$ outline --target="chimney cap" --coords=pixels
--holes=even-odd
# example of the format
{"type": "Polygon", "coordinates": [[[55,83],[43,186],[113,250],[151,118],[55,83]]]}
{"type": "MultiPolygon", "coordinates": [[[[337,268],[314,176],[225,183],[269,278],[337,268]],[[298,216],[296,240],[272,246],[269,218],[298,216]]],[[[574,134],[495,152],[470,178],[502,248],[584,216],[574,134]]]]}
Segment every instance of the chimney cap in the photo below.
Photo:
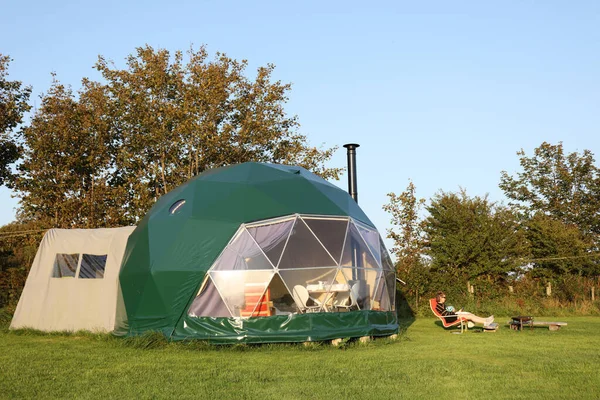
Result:
{"type": "Polygon", "coordinates": [[[355,143],[347,143],[349,144],[344,144],[343,147],[345,148],[352,149],[360,147],[360,145],[355,143]]]}

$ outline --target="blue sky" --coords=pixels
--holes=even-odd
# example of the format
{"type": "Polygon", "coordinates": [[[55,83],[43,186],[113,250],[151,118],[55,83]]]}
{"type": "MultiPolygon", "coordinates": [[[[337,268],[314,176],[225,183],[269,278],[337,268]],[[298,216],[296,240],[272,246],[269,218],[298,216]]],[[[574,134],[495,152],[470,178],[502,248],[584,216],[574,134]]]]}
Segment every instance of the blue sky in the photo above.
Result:
{"type": "MultiPolygon", "coordinates": [[[[505,200],[498,186],[501,170],[518,171],[517,151],[522,148],[529,154],[543,142],[562,142],[568,152],[589,149],[600,158],[600,2],[518,1],[489,2],[473,1],[392,2],[176,1],[168,3],[155,1],[55,2],[5,0],[2,5],[4,17],[0,29],[0,52],[11,56],[10,77],[32,85],[36,96],[48,89],[53,70],[61,81],[78,89],[81,78],[100,79],[93,67],[99,53],[124,68],[126,56],[145,44],[174,51],[205,43],[211,53],[221,51],[236,59],[248,59],[250,77],[258,65],[276,64],[275,78],[293,83],[287,112],[298,115],[302,131],[313,145],[340,146],[330,165],[345,166],[345,143],[358,142],[358,184],[360,204],[382,233],[389,225],[389,217],[381,208],[387,201],[386,193],[404,191],[410,179],[416,184],[418,197],[429,198],[439,190],[455,191],[464,186],[470,196],[488,194],[493,201],[505,200]]],[[[12,221],[17,202],[6,188],[0,189],[0,225],[12,221]]],[[[336,184],[346,189],[346,176],[336,184]]]]}

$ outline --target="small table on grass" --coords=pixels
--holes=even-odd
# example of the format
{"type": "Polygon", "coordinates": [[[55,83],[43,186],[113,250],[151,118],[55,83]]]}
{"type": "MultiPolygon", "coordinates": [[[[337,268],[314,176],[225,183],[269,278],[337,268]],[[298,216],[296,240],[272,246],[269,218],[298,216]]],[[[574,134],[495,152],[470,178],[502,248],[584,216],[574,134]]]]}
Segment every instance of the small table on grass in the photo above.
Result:
{"type": "Polygon", "coordinates": [[[511,329],[522,331],[523,325],[529,325],[530,329],[533,329],[533,316],[513,316],[510,325],[511,329]]]}

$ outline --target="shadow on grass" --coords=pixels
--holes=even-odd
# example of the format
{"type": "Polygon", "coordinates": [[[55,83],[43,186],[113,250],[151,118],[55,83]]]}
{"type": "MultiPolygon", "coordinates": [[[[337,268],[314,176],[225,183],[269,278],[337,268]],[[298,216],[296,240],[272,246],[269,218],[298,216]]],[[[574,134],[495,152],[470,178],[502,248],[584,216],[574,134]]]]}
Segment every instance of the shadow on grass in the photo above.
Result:
{"type": "Polygon", "coordinates": [[[414,310],[413,310],[403,292],[396,287],[396,299],[395,303],[397,316],[399,325],[399,334],[404,333],[414,322],[416,318],[414,310]]]}
{"type": "Polygon", "coordinates": [[[442,321],[438,320],[434,321],[435,325],[441,329],[439,330],[451,332],[456,331],[460,332],[460,324],[458,324],[454,326],[448,327],[444,327],[442,321]]]}

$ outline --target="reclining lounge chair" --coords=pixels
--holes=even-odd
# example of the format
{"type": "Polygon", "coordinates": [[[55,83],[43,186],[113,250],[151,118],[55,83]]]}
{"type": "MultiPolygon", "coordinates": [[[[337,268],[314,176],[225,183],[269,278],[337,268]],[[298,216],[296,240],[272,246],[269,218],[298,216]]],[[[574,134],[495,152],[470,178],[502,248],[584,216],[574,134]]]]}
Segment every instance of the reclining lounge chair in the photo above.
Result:
{"type": "Polygon", "coordinates": [[[449,314],[444,316],[439,313],[436,309],[437,303],[436,298],[432,298],[429,302],[430,303],[430,307],[433,313],[441,320],[444,327],[445,328],[456,326],[460,324],[461,334],[466,329],[468,329],[468,320],[455,314],[449,314]],[[458,317],[455,321],[450,322],[445,319],[449,317],[458,317]]]}

